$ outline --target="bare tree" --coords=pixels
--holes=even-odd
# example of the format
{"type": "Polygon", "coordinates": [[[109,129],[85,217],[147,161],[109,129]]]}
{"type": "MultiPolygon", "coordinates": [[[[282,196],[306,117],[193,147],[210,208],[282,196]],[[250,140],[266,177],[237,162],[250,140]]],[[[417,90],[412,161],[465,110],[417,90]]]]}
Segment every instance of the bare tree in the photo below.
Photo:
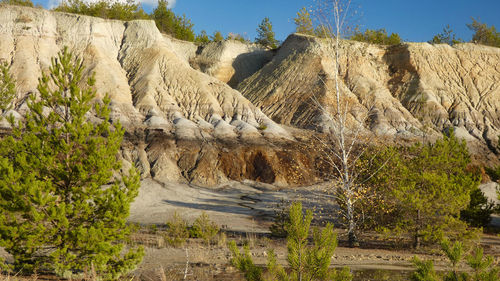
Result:
{"type": "Polygon", "coordinates": [[[331,106],[325,105],[317,96],[313,95],[313,102],[319,109],[328,125],[326,129],[328,140],[320,140],[325,148],[324,156],[328,165],[333,168],[333,173],[338,179],[334,187],[336,199],[340,207],[340,213],[346,224],[349,246],[353,247],[358,244],[356,234],[358,228],[359,220],[363,218],[362,201],[370,198],[369,190],[365,183],[379,170],[370,168],[371,173],[366,175],[368,168],[362,166],[361,162],[370,164],[370,159],[365,158],[368,147],[367,142],[367,133],[364,126],[373,108],[367,108],[363,117],[359,117],[348,95],[349,90],[343,83],[341,72],[341,58],[348,53],[342,54],[341,42],[343,37],[349,30],[346,22],[349,17],[351,5],[351,0],[322,0],[317,5],[317,19],[323,33],[321,37],[326,37],[328,43],[325,54],[332,56],[333,68],[332,73],[328,73],[321,80],[327,91],[334,93],[334,101],[331,106]],[[357,114],[358,118],[351,118],[357,114]]]}

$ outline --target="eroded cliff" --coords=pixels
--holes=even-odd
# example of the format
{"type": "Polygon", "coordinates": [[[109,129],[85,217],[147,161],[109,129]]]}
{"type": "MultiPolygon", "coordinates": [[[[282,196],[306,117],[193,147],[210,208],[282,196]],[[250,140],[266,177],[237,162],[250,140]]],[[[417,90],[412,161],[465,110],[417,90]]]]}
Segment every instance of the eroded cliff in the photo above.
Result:
{"type": "MultiPolygon", "coordinates": [[[[110,95],[113,122],[120,121],[127,129],[122,155],[126,168],[134,164],[141,170],[143,179],[150,177],[159,182],[186,182],[203,186],[216,186],[228,181],[252,180],[286,186],[311,184],[322,180],[321,153],[313,143],[318,140],[312,136],[328,127],[324,111],[318,109],[318,104],[329,110],[334,104],[332,85],[333,64],[331,42],[303,35],[291,35],[279,50],[271,51],[233,41],[214,43],[201,47],[162,35],[151,20],[124,22],[22,7],[0,6],[0,60],[7,61],[16,80],[18,97],[13,110],[3,113],[21,118],[27,109],[26,98],[31,94],[36,94],[36,87],[42,72],[47,71],[52,57],[65,46],[84,61],[88,75],[95,73],[98,96],[110,95]]],[[[437,136],[445,129],[453,126],[459,136],[465,138],[486,161],[498,161],[495,144],[500,131],[500,53],[498,49],[468,44],[451,47],[443,45],[413,44],[385,47],[347,41],[341,43],[341,88],[348,98],[351,119],[363,125],[366,133],[398,141],[419,138],[425,129],[428,136],[437,136]]],[[[8,129],[9,124],[1,120],[0,127],[8,129]]]]}

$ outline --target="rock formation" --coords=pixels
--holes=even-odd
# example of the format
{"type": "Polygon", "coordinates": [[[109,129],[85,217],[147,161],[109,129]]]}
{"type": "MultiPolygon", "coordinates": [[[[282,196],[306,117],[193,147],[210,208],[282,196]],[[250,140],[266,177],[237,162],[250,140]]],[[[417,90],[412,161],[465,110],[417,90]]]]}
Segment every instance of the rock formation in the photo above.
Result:
{"type": "MultiPolygon", "coordinates": [[[[432,45],[425,43],[410,43],[394,46],[380,46],[350,41],[342,41],[340,49],[340,74],[341,88],[348,101],[351,117],[376,135],[418,137],[424,129],[431,129],[427,134],[436,137],[446,129],[453,128],[458,136],[467,140],[480,151],[495,150],[500,130],[500,49],[467,43],[451,47],[447,45],[432,45]]],[[[238,85],[238,89],[252,102],[277,123],[312,129],[324,130],[329,126],[324,114],[332,114],[335,105],[333,81],[334,61],[333,41],[295,34],[287,39],[277,53],[273,60],[256,73],[238,85]],[[320,110],[316,102],[320,103],[325,110],[320,110]]]]}
{"type": "MultiPolygon", "coordinates": [[[[318,104],[328,109],[333,107],[331,80],[333,69],[330,43],[326,40],[302,35],[291,35],[278,51],[269,51],[254,45],[228,41],[200,46],[174,39],[160,33],[152,21],[136,21],[124,22],[30,8],[1,5],[0,10],[0,60],[8,61],[17,83],[18,96],[13,110],[2,114],[12,114],[19,119],[26,113],[26,96],[36,93],[36,87],[42,72],[47,71],[52,57],[65,46],[83,59],[89,75],[94,72],[99,99],[107,94],[111,97],[112,122],[119,121],[127,129],[122,154],[125,169],[134,164],[141,170],[143,179],[150,177],[159,182],[186,182],[203,186],[215,186],[231,180],[241,181],[246,179],[286,186],[310,184],[321,180],[321,154],[315,146],[312,135],[328,127],[324,111],[318,109],[318,104]]],[[[488,152],[495,151],[494,142],[500,134],[500,86],[499,49],[467,44],[451,47],[443,45],[413,44],[385,47],[347,41],[342,43],[341,72],[342,88],[349,100],[351,120],[364,125],[367,134],[411,138],[420,136],[424,127],[433,129],[428,135],[437,135],[447,127],[454,127],[458,135],[488,152]]],[[[7,122],[0,122],[0,127],[8,128],[7,122]]]]}
{"type": "Polygon", "coordinates": [[[201,46],[197,56],[191,60],[191,65],[195,68],[200,70],[226,83],[232,87],[236,87],[239,83],[259,70],[273,58],[273,51],[266,50],[258,45],[240,42],[233,40],[226,40],[226,41],[210,43],[205,46],[201,46]]]}

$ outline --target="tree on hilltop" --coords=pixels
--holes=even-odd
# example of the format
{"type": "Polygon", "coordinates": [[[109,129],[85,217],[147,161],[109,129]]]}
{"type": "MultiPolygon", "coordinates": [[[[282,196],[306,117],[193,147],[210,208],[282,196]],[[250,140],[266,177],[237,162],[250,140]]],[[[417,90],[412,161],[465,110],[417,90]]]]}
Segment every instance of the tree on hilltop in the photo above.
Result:
{"type": "Polygon", "coordinates": [[[65,47],[52,62],[49,73],[42,74],[38,87],[39,97],[31,96],[28,103],[30,111],[26,114],[24,122],[15,123],[11,118],[12,134],[0,140],[0,246],[14,257],[14,270],[27,272],[40,271],[51,271],[61,276],[69,277],[75,273],[92,270],[105,279],[114,279],[131,270],[141,261],[143,253],[141,248],[124,248],[132,228],[127,223],[131,203],[138,194],[139,174],[133,169],[126,174],[120,172],[121,162],[117,158],[124,132],[119,124],[110,125],[109,97],[101,103],[94,101],[96,93],[91,87],[95,83],[92,76],[81,89],[84,70],[82,61],[74,58],[65,47]],[[91,123],[86,120],[89,112],[98,116],[99,122],[91,123]]]}
{"type": "Polygon", "coordinates": [[[224,38],[221,32],[219,31],[215,31],[213,35],[211,37],[212,41],[215,42],[220,42],[224,41],[224,38]]]}
{"type": "Polygon", "coordinates": [[[315,32],[312,21],[311,16],[307,8],[303,7],[297,14],[297,18],[294,18],[294,22],[296,26],[296,32],[299,33],[310,35],[315,35],[315,32]]]}
{"type": "Polygon", "coordinates": [[[196,43],[201,44],[206,44],[210,42],[210,39],[205,30],[203,30],[196,36],[195,41],[196,43]]]}
{"type": "Polygon", "coordinates": [[[476,19],[472,18],[472,23],[468,24],[467,23],[467,27],[474,32],[472,39],[472,42],[485,45],[496,47],[500,47],[500,33],[497,31],[495,26],[489,26],[476,20],[476,19]]]}
{"type": "Polygon", "coordinates": [[[194,25],[185,15],[177,16],[168,6],[168,1],[164,0],[158,0],[158,6],[152,11],[151,18],[155,21],[156,25],[160,31],[173,36],[178,39],[189,41],[195,41],[195,34],[193,30],[194,25]]]}
{"type": "Polygon", "coordinates": [[[458,37],[457,39],[455,34],[449,25],[445,25],[447,26],[444,28],[442,33],[435,35],[431,41],[429,41],[429,43],[434,44],[447,44],[451,46],[463,42],[463,40],[459,38],[458,37]]]}
{"type": "Polygon", "coordinates": [[[274,49],[278,47],[278,42],[275,38],[275,33],[274,33],[272,24],[269,18],[265,17],[259,25],[257,29],[257,34],[258,34],[255,40],[256,43],[268,48],[274,49]]]}
{"type": "Polygon", "coordinates": [[[385,29],[380,29],[376,30],[366,29],[365,32],[361,32],[358,30],[355,31],[353,36],[349,39],[357,41],[370,43],[374,44],[389,45],[396,45],[401,43],[401,38],[397,33],[393,33],[392,32],[390,36],[385,29]]]}

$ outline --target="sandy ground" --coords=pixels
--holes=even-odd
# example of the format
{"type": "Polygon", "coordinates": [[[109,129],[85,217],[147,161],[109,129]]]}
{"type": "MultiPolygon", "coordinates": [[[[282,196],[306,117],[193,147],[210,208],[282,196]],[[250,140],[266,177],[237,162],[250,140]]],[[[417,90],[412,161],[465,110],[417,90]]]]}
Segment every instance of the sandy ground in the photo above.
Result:
{"type": "MultiPolygon", "coordinates": [[[[175,212],[192,223],[203,211],[207,213],[211,219],[222,227],[222,232],[226,233],[230,239],[235,239],[240,243],[251,243],[251,251],[256,263],[262,265],[266,264],[268,248],[274,248],[281,263],[286,264],[286,245],[284,240],[272,240],[265,237],[272,218],[273,210],[278,202],[283,199],[288,202],[293,201],[302,201],[305,209],[313,209],[316,218],[320,217],[324,220],[334,218],[337,208],[332,198],[325,190],[329,189],[328,184],[306,187],[281,189],[271,185],[248,181],[242,183],[233,182],[210,189],[176,183],[162,184],[147,178],[142,183],[139,195],[131,206],[130,221],[141,225],[147,230],[149,225],[158,225],[161,229],[175,212]]],[[[199,274],[196,270],[204,270],[204,274],[212,274],[212,277],[199,280],[242,280],[235,269],[228,265],[230,256],[224,241],[219,241],[219,245],[207,246],[200,241],[191,238],[185,248],[165,247],[162,235],[145,232],[140,235],[146,250],[145,258],[135,274],[141,280],[158,280],[159,270],[163,269],[178,272],[184,270],[186,262],[189,259],[189,270],[193,276],[199,274]]],[[[399,273],[413,270],[411,260],[415,255],[436,261],[436,268],[443,269],[446,265],[445,258],[440,255],[423,255],[415,252],[411,249],[392,248],[385,242],[378,240],[377,234],[368,234],[370,237],[361,237],[361,248],[345,248],[345,235],[339,230],[339,245],[332,260],[332,265],[336,267],[348,266],[356,271],[379,270],[399,273]]],[[[484,235],[482,241],[486,253],[494,256],[500,263],[500,237],[492,235],[484,235]]],[[[494,216],[493,222],[500,226],[500,216],[494,216]]],[[[404,279],[369,279],[373,280],[406,280],[404,279]]],[[[0,256],[8,256],[0,248],[0,256]]],[[[366,280],[362,277],[355,280],[366,280]]]]}
{"type": "Polygon", "coordinates": [[[324,185],[317,185],[305,188],[291,189],[280,189],[271,185],[248,181],[244,183],[234,182],[222,185],[213,189],[209,189],[177,183],[167,184],[162,184],[147,178],[142,183],[139,195],[131,206],[130,221],[141,225],[156,224],[163,225],[176,212],[190,222],[194,221],[202,212],[206,212],[211,219],[226,229],[239,232],[255,232],[264,233],[268,232],[268,223],[278,202],[283,199],[287,201],[303,201],[304,208],[314,209],[317,216],[332,217],[329,213],[334,212],[336,207],[331,197],[323,191],[328,187],[324,185]]]}
{"type": "MultiPolygon", "coordinates": [[[[282,199],[289,201],[302,201],[305,208],[314,210],[316,216],[331,218],[336,211],[336,206],[331,196],[323,191],[328,190],[328,185],[319,185],[294,189],[280,189],[273,186],[249,181],[244,183],[234,182],[223,185],[213,189],[209,189],[183,184],[163,184],[147,179],[143,183],[138,197],[132,205],[130,221],[145,225],[152,224],[163,225],[176,212],[186,219],[192,221],[204,211],[228,233],[239,235],[240,239],[250,239],[254,241],[252,252],[257,263],[262,265],[266,263],[266,250],[270,248],[277,248],[278,258],[285,264],[286,245],[284,241],[272,241],[268,239],[258,239],[259,234],[267,233],[274,207],[282,199]]],[[[337,248],[332,262],[333,266],[348,266],[355,270],[376,269],[401,271],[412,270],[411,259],[417,254],[410,249],[392,249],[386,246],[377,246],[376,242],[353,249],[342,246],[342,231],[340,231],[341,246],[337,248]]],[[[164,265],[177,265],[182,267],[186,260],[186,249],[149,247],[143,263],[138,272],[153,272],[164,265]]],[[[212,246],[210,247],[190,242],[187,247],[190,262],[196,264],[227,265],[229,260],[229,253],[225,247],[212,246]]],[[[486,253],[495,255],[497,260],[500,260],[500,237],[485,235],[482,242],[486,253]]],[[[445,258],[439,255],[420,255],[423,259],[428,258],[437,261],[437,268],[442,268],[446,265],[445,258]]],[[[493,221],[500,224],[500,217],[496,216],[493,221]]]]}

